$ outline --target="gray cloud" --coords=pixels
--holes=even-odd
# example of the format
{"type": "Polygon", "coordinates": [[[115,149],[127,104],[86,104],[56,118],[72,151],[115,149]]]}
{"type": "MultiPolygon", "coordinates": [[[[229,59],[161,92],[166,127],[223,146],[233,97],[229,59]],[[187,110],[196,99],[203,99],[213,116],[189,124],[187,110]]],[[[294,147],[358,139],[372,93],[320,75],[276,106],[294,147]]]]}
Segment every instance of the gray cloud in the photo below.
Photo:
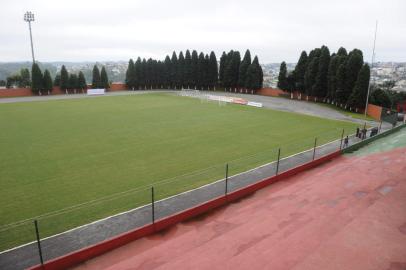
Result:
{"type": "Polygon", "coordinates": [[[305,1],[294,0],[278,1],[243,0],[227,1],[214,0],[196,1],[175,0],[171,1],[144,0],[86,1],[70,0],[72,1],[31,0],[19,1],[3,0],[0,21],[0,61],[18,61],[30,59],[29,38],[27,26],[22,18],[25,11],[30,10],[36,14],[36,20],[33,25],[35,49],[37,58],[41,61],[127,60],[131,57],[148,57],[161,58],[175,50],[195,49],[207,52],[214,50],[219,57],[223,50],[237,49],[242,51],[249,48],[253,54],[257,54],[263,63],[286,61],[295,62],[301,51],[311,49],[325,44],[334,52],[342,45],[348,49],[359,48],[364,51],[366,60],[370,61],[375,21],[379,20],[376,60],[381,61],[406,61],[406,35],[404,35],[406,2],[399,0],[361,0],[323,1],[319,0],[305,1]]]}

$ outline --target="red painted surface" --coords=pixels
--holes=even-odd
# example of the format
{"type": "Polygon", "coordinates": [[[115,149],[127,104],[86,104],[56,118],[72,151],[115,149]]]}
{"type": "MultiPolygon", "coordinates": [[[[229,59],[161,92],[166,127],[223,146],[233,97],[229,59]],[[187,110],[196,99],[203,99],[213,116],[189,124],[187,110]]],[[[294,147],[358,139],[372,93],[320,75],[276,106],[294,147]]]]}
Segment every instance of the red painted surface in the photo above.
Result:
{"type": "MultiPolygon", "coordinates": [[[[104,241],[100,243],[46,262],[44,269],[48,270],[68,268],[112,250],[116,248],[153,233],[167,228],[178,223],[214,209],[233,201],[248,195],[277,181],[284,179],[311,168],[319,165],[340,155],[342,151],[338,151],[316,160],[297,167],[273,177],[266,179],[262,182],[251,185],[237,191],[228,194],[227,197],[220,197],[195,207],[157,221],[154,225],[148,225],[143,227],[104,241]]],[[[29,268],[32,270],[42,269],[40,265],[29,268]]]]}
{"type": "Polygon", "coordinates": [[[283,95],[288,93],[284,91],[279,89],[269,88],[262,88],[257,91],[256,94],[260,95],[269,96],[277,97],[283,95]]]}
{"type": "Polygon", "coordinates": [[[296,270],[325,269],[406,269],[406,147],[387,152],[365,156],[339,157],[336,162],[326,163],[312,170],[294,176],[287,181],[280,181],[237,203],[227,205],[199,218],[178,224],[163,232],[146,237],[82,264],[74,269],[174,269],[292,269],[296,270]]]}
{"type": "Polygon", "coordinates": [[[368,104],[367,109],[367,115],[371,116],[373,118],[378,121],[382,120],[381,119],[382,109],[382,107],[376,105],[370,104],[368,104]]]}

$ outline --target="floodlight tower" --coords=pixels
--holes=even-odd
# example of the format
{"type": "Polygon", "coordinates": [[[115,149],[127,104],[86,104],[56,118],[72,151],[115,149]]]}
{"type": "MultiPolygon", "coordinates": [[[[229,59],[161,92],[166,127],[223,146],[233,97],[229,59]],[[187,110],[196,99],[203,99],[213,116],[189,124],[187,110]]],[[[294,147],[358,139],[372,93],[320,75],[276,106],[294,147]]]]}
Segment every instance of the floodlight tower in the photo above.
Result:
{"type": "Polygon", "coordinates": [[[34,14],[32,12],[28,11],[24,14],[24,21],[28,22],[30,35],[31,47],[33,63],[35,63],[34,51],[33,46],[32,32],[31,27],[31,22],[34,21],[34,14]]]}

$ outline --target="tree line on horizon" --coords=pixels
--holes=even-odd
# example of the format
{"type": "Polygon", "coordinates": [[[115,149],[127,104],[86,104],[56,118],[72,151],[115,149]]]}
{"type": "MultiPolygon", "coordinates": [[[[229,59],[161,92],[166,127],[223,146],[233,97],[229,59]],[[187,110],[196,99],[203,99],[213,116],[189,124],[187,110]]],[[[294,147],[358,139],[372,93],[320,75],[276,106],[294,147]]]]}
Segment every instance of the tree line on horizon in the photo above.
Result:
{"type": "Polygon", "coordinates": [[[134,62],[132,58],[129,61],[125,82],[128,88],[133,90],[159,88],[180,89],[184,88],[191,89],[214,90],[218,87],[231,88],[240,88],[256,90],[262,87],[263,76],[262,69],[259,64],[257,56],[251,63],[251,58],[250,51],[247,50],[243,59],[241,62],[240,53],[232,50],[228,53],[223,52],[219,66],[214,51],[209,54],[205,54],[201,52],[186,50],[184,55],[182,51],[177,55],[175,51],[170,58],[168,54],[163,61],[149,58],[148,60],[139,58],[134,62]]]}
{"type": "Polygon", "coordinates": [[[364,108],[370,79],[370,68],[368,64],[364,63],[362,50],[354,49],[348,53],[346,49],[342,47],[335,53],[331,54],[327,46],[323,46],[320,48],[316,48],[307,53],[306,51],[302,51],[295,69],[288,73],[285,62],[281,63],[278,79],[278,86],[280,89],[292,92],[297,91],[308,96],[312,96],[329,102],[338,105],[351,108],[364,108]]]}

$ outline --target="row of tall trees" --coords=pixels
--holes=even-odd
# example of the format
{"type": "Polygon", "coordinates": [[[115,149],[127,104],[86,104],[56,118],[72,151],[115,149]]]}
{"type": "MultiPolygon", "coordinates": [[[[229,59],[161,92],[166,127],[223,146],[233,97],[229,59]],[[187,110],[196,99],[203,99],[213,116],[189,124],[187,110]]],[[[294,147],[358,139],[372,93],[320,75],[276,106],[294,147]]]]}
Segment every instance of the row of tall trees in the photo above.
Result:
{"type": "Polygon", "coordinates": [[[182,88],[195,89],[214,89],[218,86],[229,88],[237,88],[258,89],[262,87],[263,76],[262,69],[259,64],[257,56],[251,63],[251,56],[249,50],[245,53],[244,59],[241,62],[240,53],[236,51],[224,52],[220,60],[220,68],[215,54],[213,50],[209,55],[202,52],[198,53],[195,49],[191,53],[188,49],[184,55],[181,51],[178,56],[174,51],[171,57],[166,56],[164,61],[149,59],[148,60],[138,57],[135,62],[130,58],[126,75],[126,83],[129,88],[133,90],[138,89],[169,88],[178,89],[182,88]]]}
{"type": "Polygon", "coordinates": [[[251,55],[249,50],[246,51],[242,60],[238,51],[231,51],[226,54],[224,51],[220,59],[220,72],[219,77],[220,85],[224,87],[224,88],[237,89],[237,88],[242,89],[257,90],[262,88],[263,82],[263,73],[262,68],[259,64],[258,58],[259,57],[255,56],[253,61],[251,61],[251,55]]]}
{"type": "Polygon", "coordinates": [[[191,54],[188,49],[184,55],[181,51],[178,56],[174,51],[171,57],[166,56],[164,61],[156,60],[149,58],[148,60],[138,57],[135,63],[131,58],[126,73],[126,84],[131,89],[170,88],[178,89],[182,88],[205,89],[212,89],[216,86],[218,73],[216,56],[213,51],[209,55],[202,52],[199,53],[194,49],[191,54]]]}
{"type": "Polygon", "coordinates": [[[59,86],[61,90],[65,91],[67,93],[71,91],[75,92],[76,94],[76,91],[82,91],[86,89],[87,88],[87,84],[83,72],[81,71],[77,74],[73,73],[69,73],[64,65],[63,65],[60,72],[56,74],[54,81],[54,86],[59,86]]]}
{"type": "Polygon", "coordinates": [[[50,93],[52,90],[53,84],[50,72],[46,69],[43,74],[38,64],[34,63],[32,66],[31,75],[32,73],[31,84],[31,88],[34,93],[39,94],[50,93]]]}
{"type": "Polygon", "coordinates": [[[106,70],[104,66],[102,68],[100,72],[99,69],[97,65],[94,65],[92,73],[92,88],[102,88],[107,89],[111,86],[110,85],[108,77],[106,70]]]}
{"type": "Polygon", "coordinates": [[[364,63],[362,50],[355,49],[348,53],[346,49],[342,47],[335,53],[331,54],[327,46],[323,46],[319,48],[312,49],[308,55],[305,50],[301,54],[298,62],[294,70],[288,73],[285,62],[281,63],[278,79],[278,88],[289,91],[298,91],[304,94],[326,100],[332,103],[340,104],[354,108],[364,108],[367,94],[370,76],[370,69],[368,64],[364,63]]]}

